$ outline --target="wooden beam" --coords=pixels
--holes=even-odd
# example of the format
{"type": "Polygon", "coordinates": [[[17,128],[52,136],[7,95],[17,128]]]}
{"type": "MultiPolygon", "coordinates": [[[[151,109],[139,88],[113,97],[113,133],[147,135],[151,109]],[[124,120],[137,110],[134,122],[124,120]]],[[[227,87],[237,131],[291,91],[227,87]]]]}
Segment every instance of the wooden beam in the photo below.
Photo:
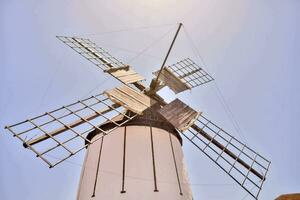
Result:
{"type": "Polygon", "coordinates": [[[228,155],[239,163],[247,169],[254,174],[263,181],[265,180],[265,177],[260,174],[259,172],[254,169],[241,159],[232,152],[219,142],[204,131],[196,125],[195,124],[190,127],[194,129],[194,130],[200,134],[205,138],[216,146],[223,151],[228,155]]]}
{"type": "Polygon", "coordinates": [[[102,114],[108,113],[109,112],[116,108],[120,107],[120,105],[116,104],[111,105],[113,106],[107,108],[91,114],[87,116],[83,119],[79,119],[60,128],[53,131],[48,134],[45,134],[33,140],[31,140],[23,144],[23,145],[26,149],[29,146],[31,146],[48,139],[63,132],[68,130],[69,128],[67,127],[71,127],[72,128],[77,126],[86,122],[86,120],[89,121],[93,119],[94,119],[102,114]],[[101,113],[99,114],[97,113],[101,113]]]}
{"type": "Polygon", "coordinates": [[[124,70],[128,71],[130,66],[128,65],[125,66],[117,68],[112,68],[104,70],[104,72],[109,73],[110,73],[120,70],[124,70]]]}
{"type": "Polygon", "coordinates": [[[174,37],[171,44],[165,57],[159,72],[158,73],[158,74],[154,82],[153,86],[154,87],[150,89],[150,93],[155,93],[156,91],[156,87],[159,80],[159,75],[160,77],[161,72],[163,69],[170,53],[173,46],[180,30],[183,24],[181,23],[179,23],[179,25],[174,37]]]}
{"type": "Polygon", "coordinates": [[[136,72],[127,65],[125,66],[116,68],[109,62],[104,58],[99,55],[93,51],[87,46],[83,43],[78,40],[79,39],[73,38],[71,38],[75,41],[83,48],[86,50],[102,62],[107,66],[107,69],[104,69],[104,72],[108,73],[123,83],[126,84],[137,82],[145,79],[144,78],[136,72]],[[129,76],[127,78],[122,76],[127,76],[125,75],[129,76]]]}
{"type": "MultiPolygon", "coordinates": [[[[191,89],[187,84],[186,84],[184,79],[181,79],[175,75],[172,71],[167,68],[164,68],[161,73],[161,75],[159,79],[164,84],[167,86],[176,94],[186,90],[191,89]]],[[[159,85],[158,83],[155,87],[155,92],[159,90],[159,85]]],[[[158,71],[154,73],[157,77],[158,75],[158,71]]],[[[155,83],[151,83],[152,85],[155,83]]]]}
{"type": "Polygon", "coordinates": [[[185,74],[181,76],[178,77],[181,79],[182,79],[195,73],[202,70],[201,69],[201,68],[197,69],[196,69],[185,74]]]}
{"type": "Polygon", "coordinates": [[[94,56],[96,57],[104,63],[104,64],[110,68],[113,68],[114,66],[103,58],[98,55],[98,54],[93,51],[88,47],[86,46],[77,39],[73,37],[72,39],[78,43],[80,45],[94,56]]]}

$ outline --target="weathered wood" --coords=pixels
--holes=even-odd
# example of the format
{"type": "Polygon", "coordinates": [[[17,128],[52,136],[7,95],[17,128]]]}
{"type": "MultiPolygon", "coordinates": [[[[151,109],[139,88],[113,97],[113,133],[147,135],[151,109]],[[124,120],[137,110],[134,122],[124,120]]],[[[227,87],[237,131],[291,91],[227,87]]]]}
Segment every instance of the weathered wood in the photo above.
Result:
{"type": "Polygon", "coordinates": [[[118,87],[111,90],[105,92],[106,95],[114,102],[128,109],[129,110],[138,114],[142,114],[143,111],[151,106],[157,102],[145,94],[144,94],[129,87],[124,85],[125,86],[118,87]]]}
{"type": "Polygon", "coordinates": [[[197,69],[196,69],[187,73],[184,74],[178,77],[181,79],[182,79],[191,75],[193,75],[193,74],[202,70],[203,69],[199,68],[197,69]]]}
{"type": "Polygon", "coordinates": [[[183,25],[182,23],[179,23],[179,25],[174,37],[171,44],[165,57],[160,69],[157,74],[155,81],[154,79],[154,84],[152,84],[153,88],[150,88],[150,94],[155,93],[156,93],[157,90],[156,87],[159,81],[159,76],[160,78],[161,73],[165,67],[166,62],[168,58],[172,48],[174,44],[180,30],[183,25]]]}
{"type": "Polygon", "coordinates": [[[111,75],[118,79],[122,82],[126,84],[137,82],[145,79],[143,77],[137,73],[132,69],[131,68],[125,69],[127,68],[122,68],[118,70],[114,70],[110,72],[111,75]]]}
{"type": "Polygon", "coordinates": [[[129,70],[129,67],[131,66],[127,65],[122,67],[116,68],[112,68],[104,70],[104,72],[109,73],[111,73],[117,71],[121,69],[125,70],[129,70]]]}
{"type": "MultiPolygon", "coordinates": [[[[169,69],[165,68],[161,71],[160,77],[159,75],[159,80],[161,81],[177,94],[178,93],[179,93],[186,90],[191,89],[184,81],[185,80],[181,79],[178,77],[172,72],[169,69]]],[[[154,73],[154,75],[158,76],[158,71],[154,73]]]]}
{"type": "MultiPolygon", "coordinates": [[[[156,91],[155,92],[156,92],[160,90],[161,89],[166,86],[163,82],[159,81],[159,83],[155,83],[155,78],[153,78],[150,84],[150,89],[155,87],[156,89],[156,91]],[[156,84],[156,86],[153,85],[156,84]]],[[[153,94],[154,91],[149,90],[145,92],[150,95],[155,94],[157,93],[154,93],[153,94]],[[150,92],[151,92],[152,92],[151,94],[150,92]]]]}
{"type": "Polygon", "coordinates": [[[197,118],[200,113],[197,112],[182,102],[178,99],[175,99],[175,100],[165,106],[158,111],[165,119],[169,121],[172,125],[178,129],[178,130],[183,131],[187,130],[194,122],[197,118]]]}

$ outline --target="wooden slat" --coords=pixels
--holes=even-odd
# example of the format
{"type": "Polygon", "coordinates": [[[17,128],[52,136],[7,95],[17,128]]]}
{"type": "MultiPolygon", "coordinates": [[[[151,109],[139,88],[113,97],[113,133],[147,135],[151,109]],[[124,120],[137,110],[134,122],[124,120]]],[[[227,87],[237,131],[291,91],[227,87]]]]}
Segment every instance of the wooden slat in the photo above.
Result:
{"type": "Polygon", "coordinates": [[[165,106],[158,111],[163,117],[167,120],[176,128],[181,131],[185,131],[186,130],[192,125],[199,115],[200,113],[197,112],[188,106],[178,99],[175,99],[175,100],[165,106]]]}
{"type": "Polygon", "coordinates": [[[113,76],[120,80],[122,82],[126,84],[137,82],[145,79],[143,77],[134,71],[133,69],[129,68],[120,68],[119,70],[115,70],[110,72],[107,73],[109,73],[113,76]]]}
{"type": "Polygon", "coordinates": [[[109,73],[110,73],[120,70],[120,69],[129,70],[130,65],[129,67],[129,65],[126,65],[121,67],[115,68],[111,68],[104,70],[104,72],[109,73]]]}
{"type": "Polygon", "coordinates": [[[114,102],[120,105],[125,107],[129,110],[138,114],[142,114],[143,111],[151,106],[156,103],[156,101],[146,95],[127,86],[121,86],[105,92],[106,95],[114,102]]]}
{"type": "MultiPolygon", "coordinates": [[[[168,69],[166,68],[164,68],[161,73],[159,77],[159,80],[163,82],[165,82],[163,83],[169,87],[169,88],[175,92],[175,94],[179,93],[186,90],[191,89],[184,81],[185,80],[181,79],[178,77],[168,69]]],[[[158,72],[156,72],[153,74],[157,76],[158,72]]]]}

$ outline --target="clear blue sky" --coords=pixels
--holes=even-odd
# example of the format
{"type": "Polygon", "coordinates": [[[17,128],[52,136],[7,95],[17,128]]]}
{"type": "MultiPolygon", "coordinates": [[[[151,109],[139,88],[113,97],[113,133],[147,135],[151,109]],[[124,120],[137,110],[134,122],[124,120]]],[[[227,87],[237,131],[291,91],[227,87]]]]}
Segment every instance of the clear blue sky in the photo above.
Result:
{"type": "MultiPolygon", "coordinates": [[[[177,25],[106,34],[88,35],[87,34],[159,24],[175,24],[182,21],[195,43],[206,64],[205,68],[209,70],[216,80],[241,130],[237,132],[232,121],[224,109],[217,95],[214,84],[209,84],[178,96],[194,108],[204,112],[210,119],[220,125],[226,130],[246,142],[253,148],[272,161],[271,170],[259,199],[273,199],[280,194],[300,191],[300,161],[299,134],[300,98],[299,63],[300,41],[299,37],[300,1],[294,0],[189,0],[183,1],[159,0],[147,1],[133,0],[105,1],[53,0],[49,1],[31,0],[22,1],[10,0],[0,0],[0,127],[17,122],[82,98],[89,94],[93,94],[112,87],[117,83],[58,41],[55,35],[85,35],[107,49],[114,55],[132,66],[147,78],[151,78],[151,72],[159,68],[177,25]],[[136,54],[172,29],[170,33],[140,56],[135,58],[136,54]],[[98,85],[98,89],[89,92],[98,85]]],[[[0,133],[0,199],[7,200],[21,199],[26,200],[55,200],[75,199],[81,166],[82,155],[72,160],[73,164],[67,163],[50,170],[30,152],[23,149],[21,144],[2,129],[0,133]]],[[[215,200],[252,199],[246,193],[196,149],[187,143],[183,145],[195,200],[206,199],[215,200]]],[[[183,32],[181,32],[169,60],[170,64],[186,57],[190,57],[202,65],[193,52],[183,32]]],[[[166,91],[162,93],[168,98],[175,97],[166,91]]]]}

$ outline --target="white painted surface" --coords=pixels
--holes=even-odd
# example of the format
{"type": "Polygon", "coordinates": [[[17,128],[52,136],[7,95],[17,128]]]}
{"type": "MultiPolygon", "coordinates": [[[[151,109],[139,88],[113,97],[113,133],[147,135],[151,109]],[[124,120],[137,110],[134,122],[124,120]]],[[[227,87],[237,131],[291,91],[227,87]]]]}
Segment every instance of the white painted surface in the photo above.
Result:
{"type": "Polygon", "coordinates": [[[119,128],[114,131],[105,137],[103,141],[103,146],[101,155],[95,197],[92,197],[96,175],[98,159],[102,140],[97,141],[90,146],[87,152],[78,193],[78,200],[164,200],[168,199],[173,200],[191,200],[192,196],[190,187],[188,183],[188,178],[184,167],[183,154],[180,142],[174,135],[170,134],[172,139],[181,188],[183,195],[180,195],[180,191],[172,153],[169,135],[167,131],[157,128],[152,127],[153,136],[154,152],[157,186],[158,192],[154,192],[154,177],[152,159],[150,127],[142,126],[127,126],[125,164],[125,173],[124,188],[127,193],[121,193],[122,185],[123,156],[124,140],[124,127],[119,128]]]}

